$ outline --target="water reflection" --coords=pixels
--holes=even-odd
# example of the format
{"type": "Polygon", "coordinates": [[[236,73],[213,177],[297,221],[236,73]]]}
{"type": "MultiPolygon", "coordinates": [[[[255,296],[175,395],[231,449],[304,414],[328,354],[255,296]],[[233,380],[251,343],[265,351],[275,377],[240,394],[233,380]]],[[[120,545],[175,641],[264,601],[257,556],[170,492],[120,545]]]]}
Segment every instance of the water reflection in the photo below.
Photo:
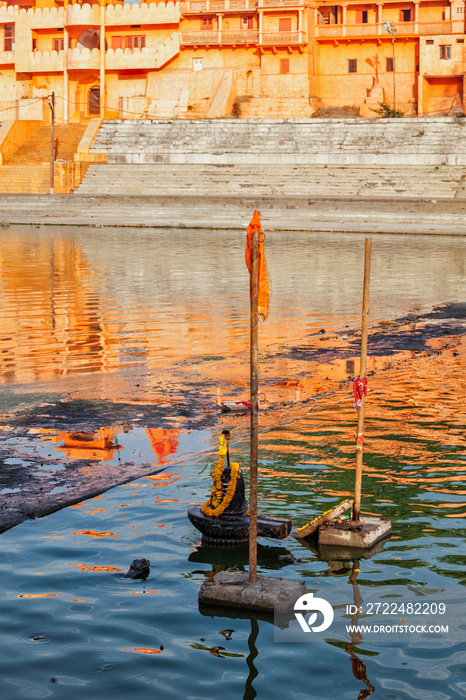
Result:
{"type": "MultiPolygon", "coordinates": [[[[76,230],[65,234],[60,229],[36,230],[3,231],[0,243],[0,382],[22,383],[86,373],[113,372],[124,367],[143,366],[151,371],[183,362],[209,364],[207,374],[219,372],[216,363],[224,358],[237,365],[232,372],[243,382],[248,375],[237,354],[247,353],[247,272],[243,263],[244,232],[182,232],[97,230],[76,230]]],[[[315,336],[323,326],[327,333],[347,327],[358,327],[359,317],[362,236],[269,233],[267,254],[272,288],[272,309],[270,319],[261,329],[262,346],[279,349],[278,344],[315,336]]],[[[426,247],[421,237],[378,236],[374,260],[371,319],[374,324],[388,316],[417,307],[426,308],[440,297],[444,302],[458,297],[465,270],[464,242],[459,238],[430,238],[426,247]]],[[[283,364],[283,381],[292,377],[286,358],[283,364]]],[[[326,344],[325,338],[319,338],[321,350],[326,344]]]]}

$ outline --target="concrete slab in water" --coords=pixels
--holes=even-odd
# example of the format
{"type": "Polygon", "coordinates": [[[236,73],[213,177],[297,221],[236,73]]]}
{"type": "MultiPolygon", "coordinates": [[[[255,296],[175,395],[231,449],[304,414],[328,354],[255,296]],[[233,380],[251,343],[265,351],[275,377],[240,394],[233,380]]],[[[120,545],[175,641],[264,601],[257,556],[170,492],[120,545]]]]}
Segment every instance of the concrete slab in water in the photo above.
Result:
{"type": "Polygon", "coordinates": [[[362,517],[359,521],[345,520],[340,523],[336,520],[328,521],[324,523],[319,527],[318,534],[318,538],[319,545],[333,545],[356,548],[361,548],[365,549],[371,547],[377,542],[388,535],[391,531],[391,524],[389,518],[376,518],[362,517]]]}
{"type": "Polygon", "coordinates": [[[204,603],[212,605],[273,612],[285,612],[291,609],[298,598],[307,592],[304,582],[275,577],[258,576],[256,582],[249,583],[249,572],[230,569],[220,572],[202,584],[199,593],[199,603],[204,603]]]}

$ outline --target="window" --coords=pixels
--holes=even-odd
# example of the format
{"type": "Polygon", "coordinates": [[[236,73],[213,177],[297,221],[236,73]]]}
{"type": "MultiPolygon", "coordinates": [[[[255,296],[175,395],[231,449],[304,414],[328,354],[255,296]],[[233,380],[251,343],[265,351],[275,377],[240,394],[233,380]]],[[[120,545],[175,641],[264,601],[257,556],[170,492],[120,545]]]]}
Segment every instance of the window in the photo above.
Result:
{"type": "Polygon", "coordinates": [[[280,74],[285,74],[289,73],[289,59],[280,59],[280,74]]]}
{"type": "Polygon", "coordinates": [[[368,23],[368,12],[367,10],[363,10],[362,13],[362,23],[368,23]]]}
{"type": "Polygon", "coordinates": [[[427,40],[426,41],[426,45],[432,45],[434,44],[434,40],[430,39],[429,39],[427,40]]]}
{"type": "Polygon", "coordinates": [[[52,46],[53,51],[54,51],[58,52],[64,49],[64,41],[63,37],[58,39],[53,39],[52,46]]]}
{"type": "Polygon", "coordinates": [[[15,48],[15,24],[6,24],[4,32],[4,51],[13,51],[15,48]]]}
{"type": "Polygon", "coordinates": [[[456,39],[456,43],[460,43],[460,44],[464,43],[464,39],[456,39]]]}
{"type": "Polygon", "coordinates": [[[451,59],[451,45],[441,45],[439,46],[440,52],[440,59],[448,60],[451,59]]]}
{"type": "Polygon", "coordinates": [[[290,32],[291,30],[291,18],[279,18],[279,31],[282,32],[290,32]]]}
{"type": "Polygon", "coordinates": [[[194,58],[193,61],[193,71],[198,71],[202,70],[202,63],[203,59],[201,58],[194,58]]]}
{"type": "Polygon", "coordinates": [[[348,73],[357,73],[357,59],[349,59],[348,62],[348,73]]]}
{"type": "Polygon", "coordinates": [[[213,30],[213,18],[211,17],[207,17],[205,18],[201,18],[201,29],[204,30],[213,30]]]}
{"type": "Polygon", "coordinates": [[[251,16],[249,17],[242,17],[241,20],[241,26],[242,30],[254,29],[253,28],[253,17],[251,16]]]}
{"type": "Polygon", "coordinates": [[[32,38],[32,49],[34,53],[37,49],[37,38],[32,38]]]}
{"type": "Polygon", "coordinates": [[[393,57],[386,57],[386,72],[393,72],[394,70],[394,68],[393,57]]]}
{"type": "Polygon", "coordinates": [[[355,20],[356,24],[368,23],[368,11],[366,10],[356,10],[355,16],[355,20]]]}
{"type": "Polygon", "coordinates": [[[410,22],[411,20],[411,9],[403,9],[401,10],[400,11],[400,21],[403,22],[410,22]]]}
{"type": "Polygon", "coordinates": [[[144,35],[140,36],[130,36],[124,37],[124,48],[127,48],[131,50],[136,49],[141,49],[145,47],[145,36],[144,35]]]}

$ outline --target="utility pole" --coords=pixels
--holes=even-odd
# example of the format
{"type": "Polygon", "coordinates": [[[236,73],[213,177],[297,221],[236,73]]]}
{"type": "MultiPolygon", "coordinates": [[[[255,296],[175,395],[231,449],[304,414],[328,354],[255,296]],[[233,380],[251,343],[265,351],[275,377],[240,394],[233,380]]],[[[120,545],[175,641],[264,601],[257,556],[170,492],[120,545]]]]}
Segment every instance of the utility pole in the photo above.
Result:
{"type": "Polygon", "coordinates": [[[49,98],[49,107],[51,111],[51,141],[50,164],[50,194],[54,194],[54,132],[55,110],[55,94],[53,91],[49,98]]]}
{"type": "Polygon", "coordinates": [[[395,29],[393,23],[384,22],[382,26],[391,36],[392,44],[392,58],[393,66],[392,64],[393,76],[393,109],[396,110],[396,101],[395,78],[395,44],[394,33],[395,29]]]}

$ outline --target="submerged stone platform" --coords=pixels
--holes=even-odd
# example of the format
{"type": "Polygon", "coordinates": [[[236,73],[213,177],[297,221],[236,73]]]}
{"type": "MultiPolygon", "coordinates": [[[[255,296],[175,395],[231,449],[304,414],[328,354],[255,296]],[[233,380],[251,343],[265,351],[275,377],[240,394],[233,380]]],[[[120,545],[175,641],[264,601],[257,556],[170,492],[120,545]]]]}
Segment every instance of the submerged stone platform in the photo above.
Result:
{"type": "Polygon", "coordinates": [[[231,569],[220,572],[202,584],[199,593],[199,603],[253,610],[272,612],[286,612],[292,609],[296,600],[307,592],[304,582],[275,577],[258,576],[256,582],[249,582],[249,572],[231,569]]]}

